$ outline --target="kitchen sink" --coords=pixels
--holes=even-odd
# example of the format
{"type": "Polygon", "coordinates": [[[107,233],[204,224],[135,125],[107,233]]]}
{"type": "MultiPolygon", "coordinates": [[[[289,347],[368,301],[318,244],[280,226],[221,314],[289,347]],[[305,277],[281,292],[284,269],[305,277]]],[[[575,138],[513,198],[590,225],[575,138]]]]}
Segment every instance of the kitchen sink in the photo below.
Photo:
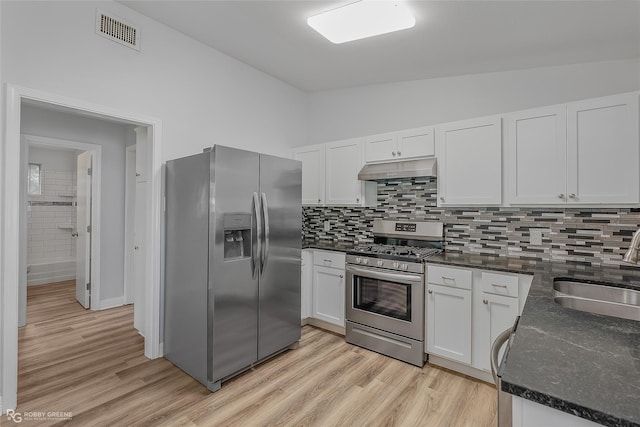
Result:
{"type": "Polygon", "coordinates": [[[568,280],[556,280],[553,286],[555,293],[554,298],[554,302],[564,307],[587,312],[640,321],[640,291],[604,285],[568,280]]]}

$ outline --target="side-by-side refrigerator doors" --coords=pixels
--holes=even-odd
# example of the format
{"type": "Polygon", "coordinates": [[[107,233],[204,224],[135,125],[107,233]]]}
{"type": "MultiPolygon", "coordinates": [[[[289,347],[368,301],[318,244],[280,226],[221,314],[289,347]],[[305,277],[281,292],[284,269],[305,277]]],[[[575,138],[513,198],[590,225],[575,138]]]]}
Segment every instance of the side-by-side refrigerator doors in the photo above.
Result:
{"type": "Polygon", "coordinates": [[[210,380],[217,381],[251,365],[257,361],[258,323],[258,243],[259,213],[259,154],[216,145],[211,153],[211,197],[209,201],[210,220],[209,253],[209,323],[210,337],[209,348],[212,353],[210,359],[210,380]]]}
{"type": "Polygon", "coordinates": [[[301,162],[265,155],[260,155],[260,202],[263,239],[260,253],[260,300],[258,328],[258,359],[262,359],[300,340],[300,278],[302,213],[301,208],[301,162]]]}

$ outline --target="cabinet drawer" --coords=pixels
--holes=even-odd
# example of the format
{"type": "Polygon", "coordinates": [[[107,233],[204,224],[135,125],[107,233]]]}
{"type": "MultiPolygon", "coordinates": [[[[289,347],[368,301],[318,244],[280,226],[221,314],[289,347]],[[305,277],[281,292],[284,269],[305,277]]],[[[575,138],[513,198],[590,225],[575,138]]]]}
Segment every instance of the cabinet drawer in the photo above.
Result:
{"type": "Polygon", "coordinates": [[[315,266],[321,266],[341,269],[345,268],[345,253],[322,251],[314,251],[313,261],[315,266]]]}
{"type": "Polygon", "coordinates": [[[481,289],[484,292],[512,297],[518,297],[518,277],[510,275],[493,273],[482,272],[481,289]]]}
{"type": "Polygon", "coordinates": [[[430,265],[427,269],[427,282],[429,283],[471,290],[472,274],[470,270],[465,270],[447,267],[435,266],[430,265]]]}

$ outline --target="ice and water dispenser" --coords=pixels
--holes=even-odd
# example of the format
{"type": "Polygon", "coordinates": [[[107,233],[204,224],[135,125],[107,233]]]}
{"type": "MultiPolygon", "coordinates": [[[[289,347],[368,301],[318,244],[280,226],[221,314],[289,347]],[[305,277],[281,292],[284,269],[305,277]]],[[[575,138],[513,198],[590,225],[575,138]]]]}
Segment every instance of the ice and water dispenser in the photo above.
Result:
{"type": "Polygon", "coordinates": [[[251,214],[240,213],[224,214],[224,261],[251,257],[251,227],[252,219],[251,214]]]}

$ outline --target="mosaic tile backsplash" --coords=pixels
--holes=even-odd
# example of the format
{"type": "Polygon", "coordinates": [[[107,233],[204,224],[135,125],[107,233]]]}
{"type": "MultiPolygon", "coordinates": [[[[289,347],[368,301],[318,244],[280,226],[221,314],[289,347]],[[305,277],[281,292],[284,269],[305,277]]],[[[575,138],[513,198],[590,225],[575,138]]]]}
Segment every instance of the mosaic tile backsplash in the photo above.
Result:
{"type": "Polygon", "coordinates": [[[568,208],[525,208],[491,207],[438,208],[436,203],[437,187],[435,177],[426,177],[378,181],[378,206],[374,208],[317,207],[303,206],[303,238],[314,239],[359,242],[369,242],[373,241],[372,224],[375,218],[392,218],[412,220],[436,220],[445,223],[445,251],[562,261],[587,265],[619,265],[635,231],[640,227],[640,208],[604,208],[590,209],[568,208]],[[530,245],[530,231],[534,228],[542,230],[542,245],[530,245]],[[330,232],[322,231],[325,220],[330,222],[330,232]]]}

